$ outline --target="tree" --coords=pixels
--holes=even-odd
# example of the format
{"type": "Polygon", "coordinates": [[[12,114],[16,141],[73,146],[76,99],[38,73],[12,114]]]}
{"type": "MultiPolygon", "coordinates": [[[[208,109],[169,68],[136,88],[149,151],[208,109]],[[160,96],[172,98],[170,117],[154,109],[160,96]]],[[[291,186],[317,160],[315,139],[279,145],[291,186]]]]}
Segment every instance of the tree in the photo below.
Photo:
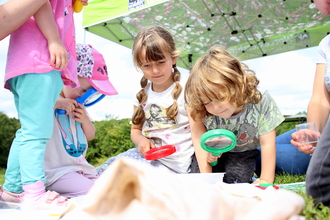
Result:
{"type": "Polygon", "coordinates": [[[4,167],[5,168],[7,164],[7,160],[12,142],[15,137],[15,136],[16,131],[21,127],[19,120],[15,118],[10,118],[5,114],[2,112],[0,112],[0,167],[4,167]]]}
{"type": "Polygon", "coordinates": [[[121,119],[119,120],[115,119],[106,120],[94,122],[96,129],[96,134],[93,140],[88,142],[88,149],[87,153],[86,158],[89,162],[93,164],[98,158],[105,157],[110,157],[118,155],[118,154],[126,151],[134,146],[134,145],[130,138],[130,131],[131,127],[130,123],[130,119],[121,119]]]}

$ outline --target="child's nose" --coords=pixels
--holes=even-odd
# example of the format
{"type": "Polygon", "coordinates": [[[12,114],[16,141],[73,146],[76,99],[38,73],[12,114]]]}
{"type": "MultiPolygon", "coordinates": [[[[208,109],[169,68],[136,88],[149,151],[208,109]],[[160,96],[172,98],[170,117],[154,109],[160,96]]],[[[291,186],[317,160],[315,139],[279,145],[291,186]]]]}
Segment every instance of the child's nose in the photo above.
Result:
{"type": "Polygon", "coordinates": [[[153,74],[154,73],[158,73],[159,71],[159,69],[157,65],[152,65],[153,74]]]}
{"type": "Polygon", "coordinates": [[[218,104],[214,104],[213,107],[215,110],[221,110],[222,108],[222,106],[218,104]]]}

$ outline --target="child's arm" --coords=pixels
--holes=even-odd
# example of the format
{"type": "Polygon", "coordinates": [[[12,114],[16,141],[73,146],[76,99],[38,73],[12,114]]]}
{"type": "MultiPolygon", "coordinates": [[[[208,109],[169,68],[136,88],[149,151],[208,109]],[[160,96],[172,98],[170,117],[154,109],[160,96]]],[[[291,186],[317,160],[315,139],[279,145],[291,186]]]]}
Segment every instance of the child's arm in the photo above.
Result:
{"type": "Polygon", "coordinates": [[[26,22],[41,6],[47,2],[47,0],[11,0],[1,5],[0,6],[0,40],[1,40],[8,36],[9,35],[26,22]]]}
{"type": "MultiPolygon", "coordinates": [[[[147,138],[142,134],[142,128],[138,125],[134,125],[132,122],[131,131],[131,139],[134,144],[138,147],[138,152],[142,155],[144,156],[146,152],[155,147],[153,143],[147,138]]],[[[134,112],[136,107],[134,105],[134,112]]]]}
{"type": "Polygon", "coordinates": [[[92,140],[95,136],[95,134],[96,130],[94,125],[91,121],[86,112],[86,110],[84,106],[82,104],[78,103],[77,105],[78,107],[71,113],[75,116],[72,118],[76,121],[80,122],[82,124],[82,128],[87,140],[92,140]]]}
{"type": "Polygon", "coordinates": [[[53,15],[51,6],[49,2],[46,2],[34,15],[35,20],[39,28],[47,40],[48,41],[48,45],[50,56],[50,65],[53,66],[58,69],[65,69],[68,64],[68,53],[61,40],[57,26],[54,20],[54,15],[53,15]]]}
{"type": "Polygon", "coordinates": [[[201,173],[212,173],[212,169],[210,165],[207,161],[207,157],[208,153],[200,146],[200,138],[206,131],[206,129],[203,123],[202,124],[202,119],[196,118],[197,122],[193,120],[191,116],[190,117],[190,112],[189,107],[186,107],[187,109],[191,131],[191,135],[193,144],[195,150],[195,154],[197,159],[199,168],[201,173]]]}
{"type": "Polygon", "coordinates": [[[261,172],[260,179],[254,182],[254,184],[267,183],[273,183],[274,181],[275,176],[276,156],[276,133],[275,129],[270,132],[266,134],[262,135],[260,135],[261,158],[261,172]]]}

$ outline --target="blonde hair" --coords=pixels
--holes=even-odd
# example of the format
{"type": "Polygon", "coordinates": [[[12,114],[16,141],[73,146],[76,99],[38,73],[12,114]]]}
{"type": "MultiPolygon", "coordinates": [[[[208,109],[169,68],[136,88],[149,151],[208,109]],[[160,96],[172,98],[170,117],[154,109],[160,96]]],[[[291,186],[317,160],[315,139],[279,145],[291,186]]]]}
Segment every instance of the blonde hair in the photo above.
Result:
{"type": "Polygon", "coordinates": [[[219,46],[213,46],[202,56],[197,60],[190,72],[190,75],[186,84],[184,96],[187,106],[191,108],[191,115],[194,121],[197,116],[203,118],[210,115],[206,110],[203,103],[206,101],[218,100],[224,102],[228,102],[239,109],[243,109],[245,105],[252,103],[258,104],[261,101],[262,95],[257,88],[259,81],[256,77],[254,71],[248,68],[248,66],[242,63],[223,48],[219,46]],[[213,88],[219,88],[216,90],[213,88]]]}
{"type": "MultiPolygon", "coordinates": [[[[175,44],[172,35],[168,31],[161,27],[156,26],[140,31],[137,35],[134,41],[132,52],[134,65],[138,68],[141,69],[144,61],[150,62],[151,61],[158,61],[164,59],[168,54],[171,58],[178,57],[179,51],[175,48],[175,44]],[[144,58],[141,52],[145,50],[145,56],[144,58]],[[141,60],[143,58],[146,60],[141,60]]],[[[144,90],[148,82],[147,78],[143,76],[140,81],[141,89],[136,95],[137,100],[139,101],[139,105],[136,109],[133,114],[132,121],[133,124],[142,126],[146,119],[142,104],[147,101],[147,94],[144,90]]],[[[179,96],[182,91],[182,87],[179,82],[180,78],[180,73],[175,64],[173,66],[174,71],[172,74],[173,79],[176,84],[175,88],[172,90],[173,104],[166,109],[167,118],[174,119],[178,112],[178,107],[177,100],[179,96]]]]}

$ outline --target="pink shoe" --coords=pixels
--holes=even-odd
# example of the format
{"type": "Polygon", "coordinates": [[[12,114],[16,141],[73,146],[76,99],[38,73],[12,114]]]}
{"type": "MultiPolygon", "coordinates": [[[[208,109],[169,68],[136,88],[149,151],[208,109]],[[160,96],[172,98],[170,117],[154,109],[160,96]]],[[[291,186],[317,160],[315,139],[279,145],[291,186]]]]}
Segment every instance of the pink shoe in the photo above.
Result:
{"type": "Polygon", "coordinates": [[[19,194],[10,192],[3,189],[1,185],[0,186],[0,208],[5,209],[20,209],[24,194],[24,192],[19,194]]]}
{"type": "Polygon", "coordinates": [[[72,202],[68,201],[69,200],[65,197],[61,196],[56,192],[52,191],[47,191],[38,199],[36,201],[25,197],[23,203],[22,211],[49,211],[55,213],[59,213],[63,212],[71,206],[72,202]]]}

